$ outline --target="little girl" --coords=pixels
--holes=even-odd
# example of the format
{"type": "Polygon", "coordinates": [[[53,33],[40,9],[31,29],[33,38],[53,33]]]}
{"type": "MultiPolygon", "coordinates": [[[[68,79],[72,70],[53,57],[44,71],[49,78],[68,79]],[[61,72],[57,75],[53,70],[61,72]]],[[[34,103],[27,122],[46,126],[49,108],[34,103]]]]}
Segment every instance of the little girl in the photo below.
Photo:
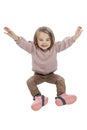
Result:
{"type": "Polygon", "coordinates": [[[56,85],[57,95],[55,98],[55,102],[57,106],[61,106],[67,104],[71,104],[75,102],[77,98],[75,95],[67,95],[66,92],[66,88],[64,79],[60,76],[54,73],[57,69],[57,53],[64,50],[72,45],[77,39],[80,35],[82,31],[82,27],[77,27],[75,34],[71,37],[67,37],[61,41],[55,42],[55,37],[53,31],[48,27],[42,26],[44,27],[39,27],[36,31],[34,35],[33,41],[27,41],[22,37],[17,36],[10,28],[6,27],[4,27],[5,33],[6,34],[15,40],[16,44],[21,47],[21,48],[25,50],[32,55],[32,70],[34,71],[34,75],[30,78],[27,80],[27,84],[32,96],[33,96],[34,102],[31,106],[31,108],[35,111],[36,111],[42,108],[42,106],[46,105],[48,102],[48,97],[42,95],[37,86],[37,85],[42,83],[45,82],[51,83],[56,85]]]}

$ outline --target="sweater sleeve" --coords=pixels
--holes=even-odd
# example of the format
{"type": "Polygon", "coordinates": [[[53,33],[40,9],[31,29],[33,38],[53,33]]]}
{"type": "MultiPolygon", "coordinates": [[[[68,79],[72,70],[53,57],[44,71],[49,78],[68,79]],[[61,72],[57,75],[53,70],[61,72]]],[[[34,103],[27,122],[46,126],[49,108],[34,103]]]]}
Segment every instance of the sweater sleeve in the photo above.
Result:
{"type": "Polygon", "coordinates": [[[71,37],[67,37],[61,41],[56,42],[55,44],[55,48],[57,52],[63,51],[64,50],[70,47],[75,41],[73,41],[71,37]]]}
{"type": "Polygon", "coordinates": [[[20,47],[26,51],[30,53],[32,53],[33,49],[33,42],[29,41],[27,41],[22,37],[21,36],[17,42],[16,40],[16,44],[20,47]]]}

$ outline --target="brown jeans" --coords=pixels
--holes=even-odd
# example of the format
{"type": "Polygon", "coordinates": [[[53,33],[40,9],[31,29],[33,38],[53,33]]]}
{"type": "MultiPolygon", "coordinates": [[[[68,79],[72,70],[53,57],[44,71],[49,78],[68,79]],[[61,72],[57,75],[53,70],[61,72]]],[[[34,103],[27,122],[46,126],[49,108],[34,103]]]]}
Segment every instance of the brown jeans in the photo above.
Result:
{"type": "Polygon", "coordinates": [[[65,82],[63,78],[60,76],[56,74],[52,73],[45,75],[40,74],[36,73],[35,72],[34,76],[33,76],[27,80],[27,84],[32,96],[35,97],[37,95],[41,95],[41,93],[38,88],[37,85],[42,83],[45,82],[51,83],[56,85],[57,92],[57,96],[65,92],[66,90],[65,82]]]}

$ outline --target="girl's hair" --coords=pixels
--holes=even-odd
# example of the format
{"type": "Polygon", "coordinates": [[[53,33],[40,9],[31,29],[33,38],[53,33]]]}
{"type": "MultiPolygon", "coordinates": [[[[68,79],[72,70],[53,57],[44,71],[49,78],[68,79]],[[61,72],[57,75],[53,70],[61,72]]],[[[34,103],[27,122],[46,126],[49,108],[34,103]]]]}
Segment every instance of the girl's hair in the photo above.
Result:
{"type": "Polygon", "coordinates": [[[39,27],[36,31],[33,38],[34,43],[36,47],[38,47],[37,38],[38,34],[41,32],[43,32],[49,35],[51,40],[51,47],[50,45],[49,50],[53,45],[55,41],[55,37],[53,32],[49,27],[43,26],[41,27],[39,27]]]}

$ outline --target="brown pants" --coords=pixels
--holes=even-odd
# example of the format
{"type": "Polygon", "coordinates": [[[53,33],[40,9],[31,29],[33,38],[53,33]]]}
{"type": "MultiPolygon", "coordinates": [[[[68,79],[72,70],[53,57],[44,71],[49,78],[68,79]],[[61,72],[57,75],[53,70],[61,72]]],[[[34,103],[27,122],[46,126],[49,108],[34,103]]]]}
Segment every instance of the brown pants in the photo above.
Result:
{"type": "Polygon", "coordinates": [[[32,96],[35,97],[37,95],[41,95],[41,93],[38,88],[37,85],[42,83],[44,82],[53,83],[51,84],[56,84],[57,94],[57,96],[65,92],[66,90],[65,82],[63,78],[60,76],[56,74],[52,73],[45,75],[40,74],[36,73],[35,72],[34,76],[33,76],[27,80],[27,84],[32,96]]]}

